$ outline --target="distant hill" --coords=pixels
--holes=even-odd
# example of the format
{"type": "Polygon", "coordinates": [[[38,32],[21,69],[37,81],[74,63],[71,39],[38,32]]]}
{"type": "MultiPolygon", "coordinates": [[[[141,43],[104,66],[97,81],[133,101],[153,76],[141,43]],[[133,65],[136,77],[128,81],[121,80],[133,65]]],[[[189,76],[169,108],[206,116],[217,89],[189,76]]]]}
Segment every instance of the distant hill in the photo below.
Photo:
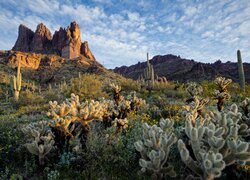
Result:
{"type": "MultiPolygon", "coordinates": [[[[217,76],[223,76],[231,79],[236,82],[240,81],[239,80],[238,73],[238,67],[236,62],[229,62],[223,63],[219,60],[214,63],[205,63],[197,62],[193,60],[184,59],[179,56],[168,54],[170,55],[162,55],[164,56],[158,55],[153,57],[150,61],[154,68],[156,74],[160,77],[165,76],[168,80],[172,80],[181,82],[192,81],[213,80],[217,76]]],[[[147,67],[147,62],[138,63],[127,67],[128,66],[115,67],[114,72],[118,73],[128,78],[137,79],[143,74],[143,70],[147,67]]],[[[246,75],[246,83],[250,83],[250,63],[244,63],[245,77],[246,75]]]]}

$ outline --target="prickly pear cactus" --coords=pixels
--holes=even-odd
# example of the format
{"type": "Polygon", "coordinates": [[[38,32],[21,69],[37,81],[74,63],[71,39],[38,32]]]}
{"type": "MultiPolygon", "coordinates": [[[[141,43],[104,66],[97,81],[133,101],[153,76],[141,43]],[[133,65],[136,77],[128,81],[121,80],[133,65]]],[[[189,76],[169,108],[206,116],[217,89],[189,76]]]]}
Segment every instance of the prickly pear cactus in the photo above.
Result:
{"type": "Polygon", "coordinates": [[[152,173],[152,179],[161,179],[166,177],[167,176],[175,177],[176,175],[172,165],[168,164],[167,161],[171,146],[177,141],[177,139],[174,133],[172,132],[173,128],[173,122],[168,119],[162,119],[160,122],[159,126],[156,125],[150,126],[146,123],[144,123],[143,128],[143,140],[139,141],[138,141],[134,144],[137,151],[139,151],[141,155],[141,160],[140,158],[139,163],[142,168],[141,167],[141,172],[145,172],[147,171],[151,173],[152,173]]]}

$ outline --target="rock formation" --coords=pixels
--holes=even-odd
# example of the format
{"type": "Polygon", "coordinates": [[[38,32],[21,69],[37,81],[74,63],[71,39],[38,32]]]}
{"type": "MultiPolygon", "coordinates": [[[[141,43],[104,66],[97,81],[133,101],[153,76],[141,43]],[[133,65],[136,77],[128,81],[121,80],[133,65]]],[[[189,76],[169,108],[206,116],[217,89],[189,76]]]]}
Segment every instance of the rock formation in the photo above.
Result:
{"type": "Polygon", "coordinates": [[[41,54],[29,53],[15,52],[11,52],[8,58],[8,66],[14,68],[18,66],[18,62],[20,62],[21,66],[21,67],[25,67],[33,69],[35,69],[35,70],[39,68],[39,65],[42,58],[42,56],[41,54]]]}
{"type": "Polygon", "coordinates": [[[95,61],[95,57],[94,56],[90,50],[88,44],[88,43],[86,40],[85,42],[81,44],[81,54],[82,54],[89,59],[95,61]]]}
{"type": "Polygon", "coordinates": [[[30,45],[30,51],[34,52],[38,52],[49,51],[49,50],[51,47],[52,34],[51,33],[49,29],[42,23],[40,23],[37,27],[36,31],[35,32],[34,36],[30,45]]]}
{"type": "Polygon", "coordinates": [[[95,61],[95,58],[89,49],[87,41],[83,43],[81,42],[80,31],[79,25],[75,22],[71,22],[70,26],[65,29],[61,28],[52,35],[48,28],[43,24],[41,23],[38,25],[35,33],[31,30],[23,25],[19,25],[19,31],[18,38],[15,45],[12,49],[16,51],[31,52],[35,52],[48,54],[53,53],[61,56],[66,59],[74,59],[80,57],[81,54],[90,60],[95,61]]]}
{"type": "Polygon", "coordinates": [[[18,33],[18,37],[16,42],[13,48],[11,49],[17,51],[29,52],[30,50],[30,45],[34,36],[34,32],[30,29],[22,24],[19,27],[18,33]]]}

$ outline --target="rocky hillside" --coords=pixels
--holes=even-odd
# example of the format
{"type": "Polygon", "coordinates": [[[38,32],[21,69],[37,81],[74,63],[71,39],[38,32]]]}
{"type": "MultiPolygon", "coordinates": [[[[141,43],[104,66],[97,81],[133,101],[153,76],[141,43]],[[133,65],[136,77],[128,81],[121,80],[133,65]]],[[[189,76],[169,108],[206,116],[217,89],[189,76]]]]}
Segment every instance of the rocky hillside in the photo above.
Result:
{"type": "Polygon", "coordinates": [[[69,79],[73,77],[77,77],[79,72],[84,73],[86,72],[91,73],[104,74],[107,70],[102,66],[97,63],[94,63],[83,55],[81,55],[73,60],[68,60],[61,57],[57,55],[49,54],[42,54],[26,52],[14,51],[0,51],[0,77],[1,79],[1,74],[5,74],[9,76],[17,74],[15,70],[20,60],[22,74],[25,79],[37,82],[41,84],[56,83],[66,80],[71,80],[69,79]]]}
{"type": "MultiPolygon", "coordinates": [[[[205,63],[197,62],[193,60],[184,59],[178,56],[172,55],[166,55],[162,56],[158,55],[153,57],[150,61],[154,68],[156,74],[160,77],[165,76],[169,80],[173,80],[181,82],[189,81],[193,81],[212,80],[217,76],[221,75],[225,77],[231,78],[233,81],[237,82],[239,78],[238,77],[238,70],[237,63],[229,62],[223,63],[219,60],[214,63],[205,63]]],[[[146,62],[142,62],[128,67],[127,66],[115,67],[114,72],[118,73],[126,77],[134,79],[138,79],[143,74],[143,70],[146,68],[147,64],[146,62]]],[[[246,79],[246,83],[250,83],[250,63],[244,63],[244,67],[246,79]]]]}

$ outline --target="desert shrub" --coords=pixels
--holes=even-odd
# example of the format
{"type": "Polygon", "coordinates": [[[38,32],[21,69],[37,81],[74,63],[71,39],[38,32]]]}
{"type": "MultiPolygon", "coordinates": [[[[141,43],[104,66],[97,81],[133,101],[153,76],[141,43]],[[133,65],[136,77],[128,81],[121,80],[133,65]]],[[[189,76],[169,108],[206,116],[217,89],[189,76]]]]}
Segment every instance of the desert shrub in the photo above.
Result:
{"type": "Polygon", "coordinates": [[[80,78],[76,78],[72,79],[69,89],[68,93],[74,93],[79,95],[80,99],[94,99],[102,97],[107,97],[108,95],[103,91],[102,82],[100,79],[100,77],[96,75],[84,74],[85,75],[81,75],[80,78]]]}
{"type": "Polygon", "coordinates": [[[119,83],[124,91],[129,91],[127,92],[134,91],[138,91],[140,87],[140,83],[136,81],[135,80],[122,78],[122,79],[119,80],[119,83]]]}
{"type": "Polygon", "coordinates": [[[85,177],[92,179],[102,178],[104,177],[108,179],[134,179],[139,169],[138,163],[139,157],[134,147],[133,143],[140,138],[141,130],[141,123],[136,121],[132,121],[127,130],[118,135],[115,133],[116,129],[112,127],[105,130],[102,126],[96,124],[92,127],[93,131],[89,134],[88,139],[86,143],[86,150],[84,154],[84,159],[86,160],[85,169],[83,172],[85,177]]]}
{"type": "Polygon", "coordinates": [[[29,90],[24,90],[26,91],[21,91],[19,100],[17,101],[15,100],[13,96],[9,98],[9,102],[11,103],[12,108],[17,109],[21,108],[22,107],[28,106],[30,107],[35,106],[39,106],[39,105],[43,106],[46,101],[45,100],[43,96],[32,92],[29,90]]]}

